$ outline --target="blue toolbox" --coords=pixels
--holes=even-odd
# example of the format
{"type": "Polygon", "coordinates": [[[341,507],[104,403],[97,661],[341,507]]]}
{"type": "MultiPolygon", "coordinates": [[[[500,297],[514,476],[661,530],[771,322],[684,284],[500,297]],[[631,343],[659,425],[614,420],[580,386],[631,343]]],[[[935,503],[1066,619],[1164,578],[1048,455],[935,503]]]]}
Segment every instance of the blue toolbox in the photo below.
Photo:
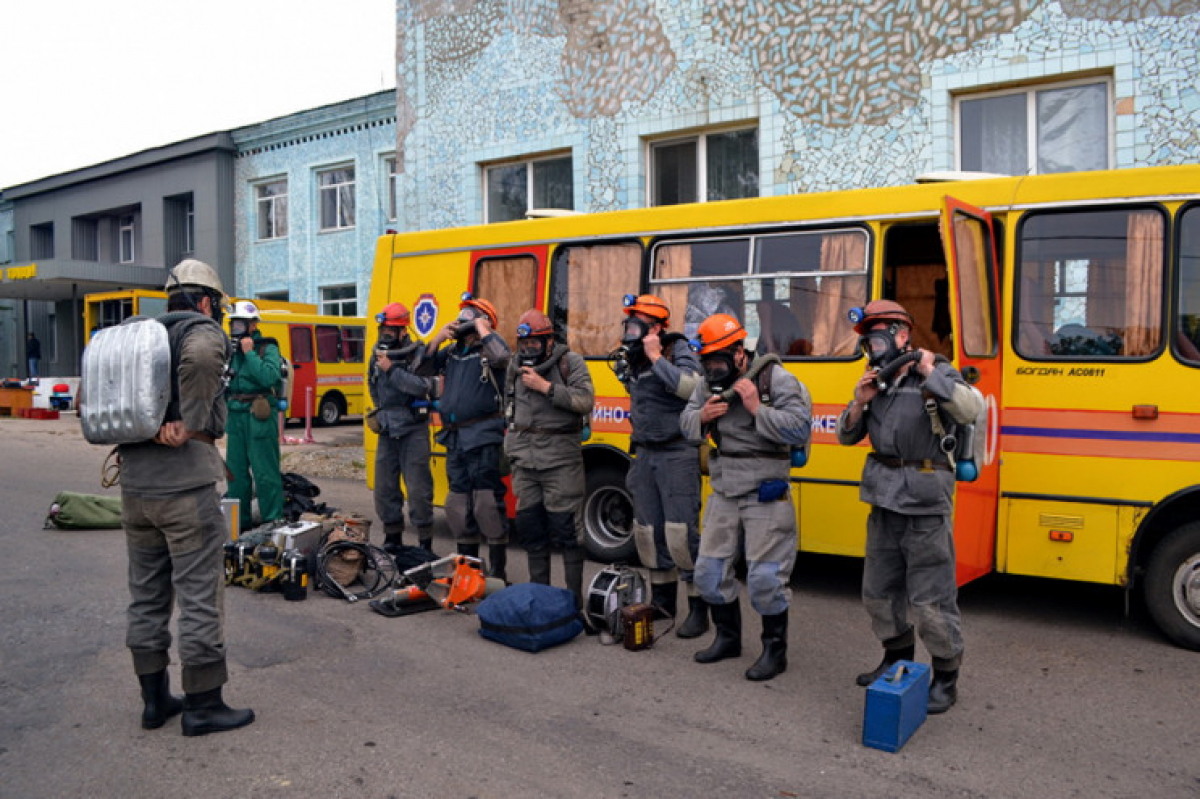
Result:
{"type": "Polygon", "coordinates": [[[898,662],[867,688],[863,724],[863,745],[889,752],[897,752],[926,719],[931,668],[926,664],[902,660],[898,662]]]}

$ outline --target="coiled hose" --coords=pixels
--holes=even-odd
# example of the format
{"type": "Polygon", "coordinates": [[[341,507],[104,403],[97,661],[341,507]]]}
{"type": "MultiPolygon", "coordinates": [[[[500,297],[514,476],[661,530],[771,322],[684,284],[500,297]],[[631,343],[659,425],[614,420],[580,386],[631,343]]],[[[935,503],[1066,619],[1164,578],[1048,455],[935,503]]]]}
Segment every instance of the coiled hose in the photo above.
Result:
{"type": "Polygon", "coordinates": [[[388,589],[395,581],[398,571],[393,558],[382,548],[366,543],[350,541],[336,541],[321,548],[316,557],[316,588],[335,598],[343,598],[350,602],[373,598],[388,589]],[[343,560],[358,561],[362,563],[356,579],[350,585],[359,584],[364,589],[355,593],[332,577],[328,569],[329,560],[336,557],[343,560]],[[358,558],[343,558],[351,552],[359,554],[358,558]]]}

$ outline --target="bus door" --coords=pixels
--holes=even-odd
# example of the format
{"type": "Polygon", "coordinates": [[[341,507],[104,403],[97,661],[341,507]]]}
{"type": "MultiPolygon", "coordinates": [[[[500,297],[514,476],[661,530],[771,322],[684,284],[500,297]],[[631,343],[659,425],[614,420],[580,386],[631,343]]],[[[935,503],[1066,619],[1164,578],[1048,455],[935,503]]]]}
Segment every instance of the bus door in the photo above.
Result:
{"type": "Polygon", "coordinates": [[[289,335],[292,395],[289,401],[289,418],[305,419],[316,412],[317,395],[316,366],[314,356],[314,333],[312,325],[300,324],[288,324],[289,335]]]}
{"type": "Polygon", "coordinates": [[[985,451],[974,454],[981,473],[975,482],[957,482],[954,529],[957,563],[957,580],[960,585],[992,571],[994,566],[999,480],[998,438],[1000,427],[1001,369],[999,279],[992,218],[988,213],[946,196],[941,219],[941,232],[949,276],[951,318],[953,327],[953,359],[968,381],[982,392],[987,402],[987,427],[985,451]]]}
{"type": "MultiPolygon", "coordinates": [[[[520,316],[527,310],[534,308],[545,311],[544,304],[548,247],[544,245],[513,250],[479,251],[472,254],[471,291],[473,295],[489,301],[495,306],[499,321],[497,331],[515,353],[517,346],[517,329],[520,316]]],[[[511,517],[515,516],[516,502],[511,486],[511,477],[505,477],[507,513],[511,517]]],[[[503,390],[503,378],[500,383],[503,390]]]]}

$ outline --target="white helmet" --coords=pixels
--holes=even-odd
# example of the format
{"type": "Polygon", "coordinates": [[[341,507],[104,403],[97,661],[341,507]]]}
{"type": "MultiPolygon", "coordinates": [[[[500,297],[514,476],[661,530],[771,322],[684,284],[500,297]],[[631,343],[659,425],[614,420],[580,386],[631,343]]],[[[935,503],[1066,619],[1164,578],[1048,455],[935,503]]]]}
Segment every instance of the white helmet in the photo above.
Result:
{"type": "Polygon", "coordinates": [[[185,259],[175,266],[170,272],[165,288],[168,293],[194,287],[209,289],[220,295],[225,293],[216,271],[209,264],[193,259],[185,259]]]}
{"type": "Polygon", "coordinates": [[[258,308],[255,303],[245,300],[240,300],[233,304],[232,311],[229,316],[230,319],[261,320],[258,308]]]}

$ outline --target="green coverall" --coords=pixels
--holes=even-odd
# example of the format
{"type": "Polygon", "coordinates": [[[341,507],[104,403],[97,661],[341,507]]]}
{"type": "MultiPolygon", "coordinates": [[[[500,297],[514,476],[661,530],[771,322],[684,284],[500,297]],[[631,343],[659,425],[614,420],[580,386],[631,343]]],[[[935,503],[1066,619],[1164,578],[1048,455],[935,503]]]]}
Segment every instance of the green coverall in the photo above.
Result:
{"type": "Polygon", "coordinates": [[[257,490],[261,523],[277,520],[282,516],[284,502],[280,464],[277,393],[281,382],[281,357],[279,348],[273,339],[264,339],[256,329],[252,335],[256,346],[245,354],[236,341],[232,362],[233,376],[228,389],[227,451],[226,460],[232,476],[228,486],[228,495],[240,501],[242,528],[252,528],[252,497],[257,490]],[[265,396],[271,407],[266,420],[257,420],[251,412],[251,404],[256,396],[265,396]]]}

